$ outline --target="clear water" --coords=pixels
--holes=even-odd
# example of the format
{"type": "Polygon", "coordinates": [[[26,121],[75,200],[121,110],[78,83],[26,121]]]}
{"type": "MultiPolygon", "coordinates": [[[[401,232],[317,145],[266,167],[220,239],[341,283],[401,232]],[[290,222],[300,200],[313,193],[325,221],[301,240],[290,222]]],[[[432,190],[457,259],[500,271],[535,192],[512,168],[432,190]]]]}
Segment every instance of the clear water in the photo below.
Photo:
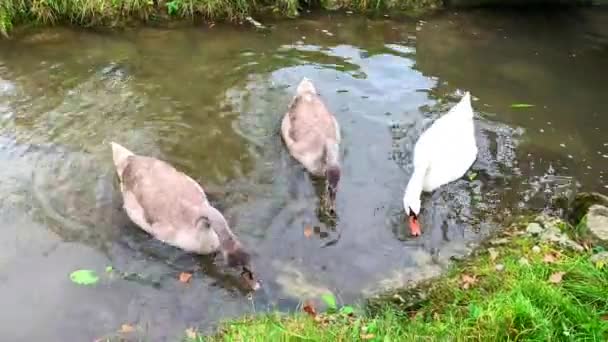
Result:
{"type": "Polygon", "coordinates": [[[595,10],[541,13],[493,12],[446,13],[421,23],[325,15],[271,23],[273,31],[265,34],[224,25],[170,30],[145,28],[112,34],[59,28],[33,31],[0,44],[0,304],[0,335],[12,341],[85,341],[114,334],[124,322],[138,326],[137,334],[155,341],[176,340],[189,325],[210,329],[221,319],[274,308],[293,311],[300,301],[331,291],[343,302],[352,302],[370,294],[440,273],[451,256],[460,256],[503,221],[527,208],[543,208],[551,194],[576,188],[607,192],[608,151],[605,71],[608,66],[608,12],[595,10]],[[253,251],[255,264],[266,289],[250,298],[237,289],[234,280],[210,259],[190,256],[154,241],[130,223],[123,211],[107,142],[116,141],[136,152],[165,159],[209,188],[216,207],[221,208],[244,243],[253,251]],[[411,151],[419,134],[459,99],[465,89],[476,97],[476,134],[481,148],[472,179],[464,178],[423,197],[423,236],[417,240],[406,237],[400,201],[411,170],[411,151]],[[318,187],[288,155],[278,134],[279,124],[300,78],[311,77],[343,127],[343,178],[337,200],[338,222],[332,225],[317,218],[318,187]],[[77,286],[69,280],[69,273],[82,267],[99,271],[102,280],[94,287],[77,286]],[[124,277],[103,272],[107,265],[136,276],[124,277]],[[181,271],[195,272],[187,286],[176,279],[181,271]],[[306,225],[318,226],[317,233],[307,239],[303,232],[306,225]],[[515,102],[535,105],[529,109],[510,108],[515,102]]]}

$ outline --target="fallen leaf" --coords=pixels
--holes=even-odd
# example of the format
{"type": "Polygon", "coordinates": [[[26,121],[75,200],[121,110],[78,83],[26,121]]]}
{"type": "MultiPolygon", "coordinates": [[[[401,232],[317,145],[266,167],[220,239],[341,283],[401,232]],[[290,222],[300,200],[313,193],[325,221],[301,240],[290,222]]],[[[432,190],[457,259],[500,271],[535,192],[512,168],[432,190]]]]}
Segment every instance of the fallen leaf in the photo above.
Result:
{"type": "Polygon", "coordinates": [[[311,226],[307,225],[306,227],[305,225],[304,231],[304,235],[306,238],[310,238],[312,236],[313,232],[313,230],[311,226]]]}
{"type": "Polygon", "coordinates": [[[604,314],[606,315],[602,315],[601,318],[602,320],[607,321],[608,321],[608,314],[604,314]]]}
{"type": "Polygon", "coordinates": [[[193,328],[189,328],[185,330],[185,335],[190,339],[195,339],[197,337],[197,333],[193,328]]]}
{"type": "Polygon", "coordinates": [[[475,172],[471,172],[468,174],[468,178],[471,182],[472,181],[477,177],[477,173],[475,172]]]}
{"type": "Polygon", "coordinates": [[[135,329],[132,325],[126,324],[122,324],[121,327],[120,332],[123,333],[131,333],[135,331],[135,329]]]}
{"type": "Polygon", "coordinates": [[[362,340],[370,340],[375,338],[375,335],[373,334],[361,334],[360,336],[362,340]]]}
{"type": "Polygon", "coordinates": [[[463,274],[461,278],[461,284],[463,289],[467,289],[469,288],[476,283],[477,283],[477,278],[476,276],[472,276],[465,274],[463,274]]]}
{"type": "Polygon", "coordinates": [[[192,273],[182,272],[179,276],[179,281],[183,283],[187,283],[191,280],[192,276],[192,273]]]}
{"type": "Polygon", "coordinates": [[[490,259],[493,263],[496,260],[499,254],[494,248],[489,248],[488,250],[490,257],[490,259]]]}
{"type": "Polygon", "coordinates": [[[303,311],[305,312],[311,316],[314,317],[316,317],[317,313],[313,302],[309,300],[307,300],[304,302],[303,311]]]}
{"type": "Polygon", "coordinates": [[[111,266],[106,266],[105,270],[107,274],[108,273],[111,273],[113,271],[113,267],[111,266]]]}
{"type": "Polygon", "coordinates": [[[91,270],[86,270],[82,269],[84,270],[78,270],[71,273],[70,276],[71,281],[77,284],[82,285],[91,285],[97,283],[99,279],[95,271],[91,270]]]}
{"type": "Polygon", "coordinates": [[[557,255],[556,255],[553,253],[549,253],[544,255],[543,260],[546,263],[555,263],[557,260],[557,255]]]}
{"type": "Polygon", "coordinates": [[[562,279],[562,277],[567,273],[565,272],[556,272],[552,274],[549,279],[549,282],[552,283],[556,284],[561,283],[562,279]]]}
{"type": "Polygon", "coordinates": [[[327,294],[323,294],[321,298],[326,304],[329,308],[334,309],[337,307],[336,300],[333,294],[329,293],[327,294]]]}

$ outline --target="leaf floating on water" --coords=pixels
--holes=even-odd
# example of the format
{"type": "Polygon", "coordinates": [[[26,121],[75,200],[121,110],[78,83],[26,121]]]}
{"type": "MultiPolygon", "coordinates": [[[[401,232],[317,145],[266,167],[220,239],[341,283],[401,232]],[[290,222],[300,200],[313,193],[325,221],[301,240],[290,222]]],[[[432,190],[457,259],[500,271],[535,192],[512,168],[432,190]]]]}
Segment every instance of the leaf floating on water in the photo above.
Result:
{"type": "Polygon", "coordinates": [[[557,284],[562,282],[562,279],[566,272],[555,272],[550,276],[549,281],[550,283],[557,284]]]}
{"type": "Polygon", "coordinates": [[[111,266],[106,266],[105,271],[107,273],[111,273],[113,271],[113,267],[111,266]]]}
{"type": "Polygon", "coordinates": [[[70,276],[71,281],[77,284],[82,285],[91,285],[97,283],[99,279],[95,271],[91,270],[81,269],[83,270],[78,270],[71,273],[70,276]]]}
{"type": "Polygon", "coordinates": [[[192,273],[182,272],[179,276],[179,281],[183,283],[187,283],[191,280],[192,276],[192,273]]]}
{"type": "Polygon", "coordinates": [[[132,325],[126,324],[122,324],[121,326],[120,333],[131,333],[135,331],[135,329],[132,325]]]}
{"type": "Polygon", "coordinates": [[[472,276],[465,274],[463,274],[461,278],[461,284],[463,289],[468,289],[473,285],[477,283],[477,281],[478,281],[476,276],[472,276]]]}
{"type": "Polygon", "coordinates": [[[309,225],[306,225],[304,229],[304,235],[306,238],[310,238],[312,236],[313,232],[313,228],[309,225]]]}
{"type": "Polygon", "coordinates": [[[306,312],[308,314],[312,317],[316,317],[317,313],[313,302],[309,300],[307,300],[304,302],[303,311],[306,312]]]}
{"type": "Polygon", "coordinates": [[[333,294],[329,293],[330,294],[324,294],[322,295],[322,299],[325,303],[330,309],[336,309],[337,307],[336,300],[333,294]]]}
{"type": "Polygon", "coordinates": [[[511,104],[511,108],[530,108],[536,106],[532,104],[522,103],[513,103],[515,104],[511,104]]]}

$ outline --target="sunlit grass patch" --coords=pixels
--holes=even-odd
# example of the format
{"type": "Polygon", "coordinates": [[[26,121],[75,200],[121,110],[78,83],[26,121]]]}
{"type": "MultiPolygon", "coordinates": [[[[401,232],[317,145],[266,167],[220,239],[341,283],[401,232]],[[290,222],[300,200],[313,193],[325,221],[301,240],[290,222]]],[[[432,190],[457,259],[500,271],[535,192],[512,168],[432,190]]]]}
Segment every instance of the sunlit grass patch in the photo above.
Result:
{"type": "Polygon", "coordinates": [[[412,289],[403,290],[369,302],[364,314],[348,315],[337,313],[313,316],[302,313],[281,315],[274,313],[225,322],[213,337],[198,336],[189,339],[199,341],[401,341],[412,340],[435,341],[460,340],[491,341],[524,340],[553,341],[605,341],[608,337],[608,267],[590,262],[591,252],[573,252],[548,244],[539,243],[530,237],[515,237],[507,244],[493,247],[492,252],[483,253],[453,267],[445,276],[412,289]],[[420,298],[412,302],[405,298],[420,298]]]}

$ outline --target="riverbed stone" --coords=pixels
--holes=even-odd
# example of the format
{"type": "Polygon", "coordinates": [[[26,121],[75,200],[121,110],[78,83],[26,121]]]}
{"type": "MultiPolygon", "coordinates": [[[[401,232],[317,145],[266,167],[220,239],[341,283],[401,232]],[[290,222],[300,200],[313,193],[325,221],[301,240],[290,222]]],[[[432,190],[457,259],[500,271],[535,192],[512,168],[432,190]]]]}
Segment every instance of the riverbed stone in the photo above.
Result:
{"type": "Polygon", "coordinates": [[[608,243],[608,207],[601,205],[594,205],[589,208],[587,216],[587,226],[592,234],[598,239],[608,243]]]}
{"type": "Polygon", "coordinates": [[[588,212],[590,208],[594,205],[599,205],[603,206],[608,207],[608,196],[602,194],[597,192],[582,192],[577,194],[570,204],[568,212],[568,218],[569,222],[573,225],[577,225],[580,221],[588,212]]]}
{"type": "Polygon", "coordinates": [[[592,257],[591,255],[590,261],[594,263],[601,263],[608,264],[608,252],[604,251],[593,255],[592,257]]]}
{"type": "Polygon", "coordinates": [[[528,226],[527,225],[526,232],[534,236],[540,235],[542,233],[544,229],[543,228],[540,224],[535,222],[531,222],[528,226]]]}

